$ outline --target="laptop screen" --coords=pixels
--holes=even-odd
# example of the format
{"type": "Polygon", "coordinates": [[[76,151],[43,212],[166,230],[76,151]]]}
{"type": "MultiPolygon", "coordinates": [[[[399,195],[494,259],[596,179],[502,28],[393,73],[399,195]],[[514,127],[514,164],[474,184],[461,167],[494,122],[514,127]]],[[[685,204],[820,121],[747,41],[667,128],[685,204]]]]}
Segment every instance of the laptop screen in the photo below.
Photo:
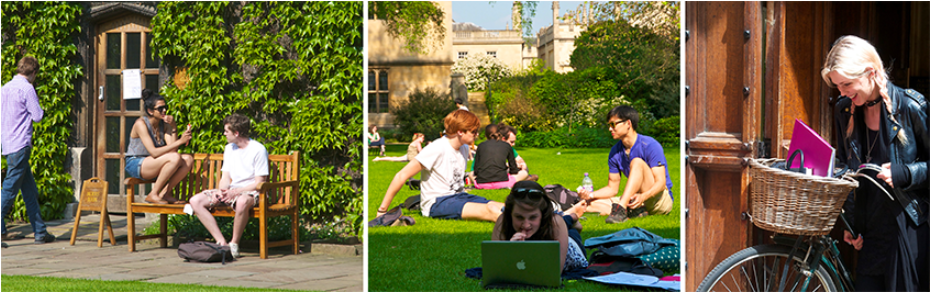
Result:
{"type": "Polygon", "coordinates": [[[482,241],[482,248],[483,286],[487,288],[522,286],[560,287],[561,282],[560,255],[560,246],[558,241],[482,241]]]}

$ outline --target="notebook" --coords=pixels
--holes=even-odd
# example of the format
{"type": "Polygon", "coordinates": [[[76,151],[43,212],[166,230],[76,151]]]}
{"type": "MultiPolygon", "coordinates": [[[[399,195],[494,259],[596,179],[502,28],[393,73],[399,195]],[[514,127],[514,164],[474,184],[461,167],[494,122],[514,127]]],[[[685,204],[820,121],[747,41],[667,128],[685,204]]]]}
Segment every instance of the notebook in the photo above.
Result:
{"type": "MultiPolygon", "coordinates": [[[[830,177],[834,167],[835,149],[817,133],[804,123],[798,119],[796,119],[790,144],[788,151],[788,158],[795,150],[800,149],[804,155],[804,167],[812,170],[812,176],[830,177]]],[[[798,158],[791,162],[791,168],[797,168],[800,166],[798,158]]]]}
{"type": "Polygon", "coordinates": [[[488,289],[505,288],[538,287],[560,287],[561,283],[560,254],[560,246],[558,241],[483,241],[481,245],[482,252],[483,286],[488,289]]]}

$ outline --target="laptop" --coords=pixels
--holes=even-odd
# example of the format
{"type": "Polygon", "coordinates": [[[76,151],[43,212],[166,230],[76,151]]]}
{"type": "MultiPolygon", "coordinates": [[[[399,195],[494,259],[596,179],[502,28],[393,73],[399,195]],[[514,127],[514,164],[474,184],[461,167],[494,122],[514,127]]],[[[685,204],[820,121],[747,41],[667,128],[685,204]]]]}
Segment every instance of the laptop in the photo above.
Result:
{"type": "Polygon", "coordinates": [[[490,289],[540,287],[546,287],[557,288],[561,286],[560,251],[559,241],[483,241],[481,246],[482,250],[483,287],[490,289]]]}

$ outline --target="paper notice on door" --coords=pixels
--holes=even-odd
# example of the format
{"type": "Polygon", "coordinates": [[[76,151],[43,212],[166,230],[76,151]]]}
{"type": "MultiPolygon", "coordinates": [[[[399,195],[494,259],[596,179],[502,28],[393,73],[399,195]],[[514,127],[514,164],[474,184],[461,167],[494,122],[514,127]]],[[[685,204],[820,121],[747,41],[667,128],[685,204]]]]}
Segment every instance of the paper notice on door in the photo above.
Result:
{"type": "Polygon", "coordinates": [[[127,69],[122,72],[123,95],[123,99],[127,100],[132,99],[141,99],[141,74],[139,69],[127,69]]]}

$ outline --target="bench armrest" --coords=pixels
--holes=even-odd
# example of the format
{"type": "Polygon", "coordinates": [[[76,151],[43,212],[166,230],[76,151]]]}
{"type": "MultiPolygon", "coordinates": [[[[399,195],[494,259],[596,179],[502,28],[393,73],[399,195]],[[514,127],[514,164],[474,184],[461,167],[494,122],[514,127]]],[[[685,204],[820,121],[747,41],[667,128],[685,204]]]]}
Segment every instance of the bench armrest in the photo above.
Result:
{"type": "Polygon", "coordinates": [[[257,190],[260,194],[260,203],[269,202],[266,199],[267,192],[275,190],[282,188],[291,187],[291,196],[281,196],[289,199],[288,204],[293,205],[297,205],[297,200],[299,189],[300,182],[297,180],[290,180],[292,181],[268,182],[262,182],[257,185],[257,190]]]}

